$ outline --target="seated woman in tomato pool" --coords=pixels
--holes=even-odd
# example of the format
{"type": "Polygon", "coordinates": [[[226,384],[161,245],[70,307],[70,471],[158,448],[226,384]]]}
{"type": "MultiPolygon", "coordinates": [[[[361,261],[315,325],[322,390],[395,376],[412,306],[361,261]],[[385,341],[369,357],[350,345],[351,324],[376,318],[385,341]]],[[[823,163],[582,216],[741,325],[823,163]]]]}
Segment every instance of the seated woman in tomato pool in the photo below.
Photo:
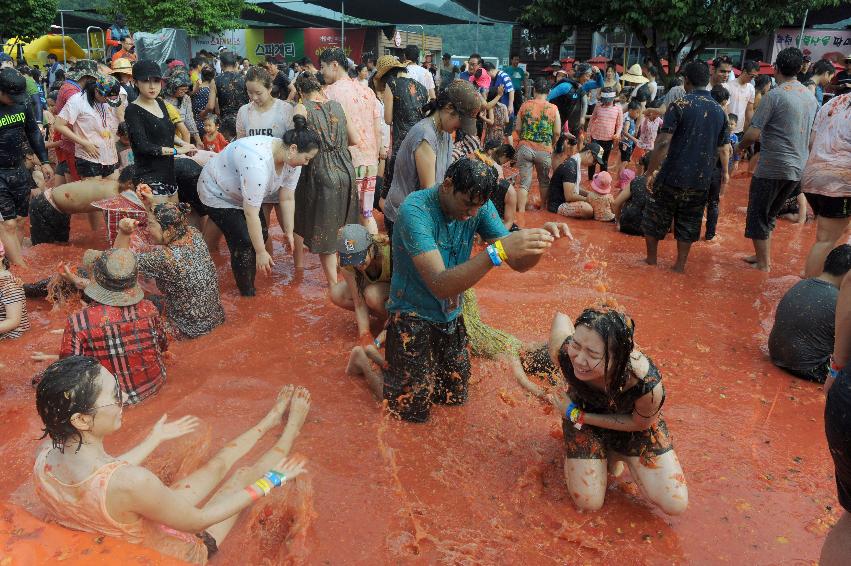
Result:
{"type": "Polygon", "coordinates": [[[607,464],[613,475],[620,476],[625,462],[644,496],[669,515],[684,513],[688,503],[687,486],[661,411],[665,398],[660,372],[650,359],[634,347],[634,323],[628,315],[606,307],[586,309],[576,320],[575,327],[568,316],[557,312],[553,322],[548,345],[515,358],[512,368],[520,384],[533,393],[549,400],[561,416],[564,439],[564,474],[570,496],[576,505],[583,510],[597,511],[603,506],[607,485],[607,464]],[[540,387],[526,373],[543,374],[550,383],[540,387]]]}

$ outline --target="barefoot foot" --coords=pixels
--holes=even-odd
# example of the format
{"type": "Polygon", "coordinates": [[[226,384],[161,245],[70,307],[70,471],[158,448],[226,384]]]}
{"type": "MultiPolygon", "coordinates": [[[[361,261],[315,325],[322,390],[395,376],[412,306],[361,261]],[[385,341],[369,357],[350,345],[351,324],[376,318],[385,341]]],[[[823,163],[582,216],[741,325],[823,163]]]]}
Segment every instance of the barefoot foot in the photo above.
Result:
{"type": "Polygon", "coordinates": [[[264,418],[262,422],[269,429],[281,423],[285,412],[290,403],[295,391],[295,386],[291,384],[287,384],[280,390],[274,405],[264,418]]]}
{"type": "Polygon", "coordinates": [[[752,256],[747,256],[742,258],[743,261],[749,264],[757,264],[758,260],[756,256],[752,256]]]}
{"type": "Polygon", "coordinates": [[[311,405],[311,396],[309,390],[303,387],[297,387],[291,401],[288,420],[284,431],[284,435],[291,434],[293,437],[297,435],[303,425],[311,405]]]}
{"type": "Polygon", "coordinates": [[[352,349],[348,362],[346,370],[346,375],[357,376],[363,376],[364,374],[363,368],[370,363],[363,347],[357,346],[352,349]]]}

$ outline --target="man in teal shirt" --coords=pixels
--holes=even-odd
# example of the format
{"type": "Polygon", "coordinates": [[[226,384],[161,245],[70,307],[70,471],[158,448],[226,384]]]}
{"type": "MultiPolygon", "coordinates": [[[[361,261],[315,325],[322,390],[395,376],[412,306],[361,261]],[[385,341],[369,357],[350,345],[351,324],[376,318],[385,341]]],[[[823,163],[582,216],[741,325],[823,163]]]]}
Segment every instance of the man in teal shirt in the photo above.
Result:
{"type": "Polygon", "coordinates": [[[528,75],[524,69],[520,65],[520,60],[519,55],[511,55],[510,64],[502,67],[502,71],[510,77],[514,87],[514,104],[510,111],[509,123],[506,131],[513,133],[516,114],[524,100],[523,89],[523,83],[528,75]]]}
{"type": "Polygon", "coordinates": [[[470,367],[466,330],[460,316],[462,295],[493,268],[505,263],[514,270],[522,272],[534,267],[556,238],[571,235],[566,224],[546,223],[543,228],[521,230],[509,234],[489,197],[498,184],[495,170],[478,159],[462,158],[450,166],[442,183],[432,188],[414,192],[402,203],[393,233],[393,272],[387,308],[391,316],[387,327],[385,363],[375,348],[378,344],[364,345],[362,350],[353,352],[348,372],[364,374],[375,396],[386,399],[391,410],[405,420],[416,422],[427,421],[433,403],[456,405],[466,402],[470,367]],[[368,364],[357,364],[358,355],[363,360],[364,353],[384,366],[384,374],[372,371],[368,364]],[[475,234],[489,243],[488,249],[470,258],[475,234]]]}

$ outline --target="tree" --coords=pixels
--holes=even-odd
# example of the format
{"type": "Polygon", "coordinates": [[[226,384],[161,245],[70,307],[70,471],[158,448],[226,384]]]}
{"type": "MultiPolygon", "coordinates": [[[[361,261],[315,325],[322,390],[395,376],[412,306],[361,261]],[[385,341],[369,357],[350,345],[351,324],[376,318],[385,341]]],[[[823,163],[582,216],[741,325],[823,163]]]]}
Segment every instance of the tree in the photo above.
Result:
{"type": "Polygon", "coordinates": [[[529,23],[563,24],[567,21],[576,26],[587,26],[596,29],[618,25],[630,32],[642,44],[666,83],[672,78],[684,49],[690,48],[680,62],[684,64],[694,59],[709,45],[732,42],[749,43],[751,38],[767,34],[802,17],[805,11],[839,4],[841,0],[634,0],[627,2],[620,0],[534,0],[524,13],[523,20],[529,23]],[[664,54],[671,63],[667,74],[660,62],[664,54]]]}
{"type": "Polygon", "coordinates": [[[244,10],[261,12],[260,8],[241,0],[111,0],[108,11],[112,15],[119,13],[124,14],[127,25],[132,31],[145,31],[150,32],[165,27],[185,29],[190,36],[219,32],[223,30],[241,28],[240,17],[244,10]]]}
{"type": "Polygon", "coordinates": [[[36,38],[49,32],[59,6],[58,0],[16,0],[7,2],[0,12],[0,39],[7,39],[18,37],[26,41],[36,38]]]}

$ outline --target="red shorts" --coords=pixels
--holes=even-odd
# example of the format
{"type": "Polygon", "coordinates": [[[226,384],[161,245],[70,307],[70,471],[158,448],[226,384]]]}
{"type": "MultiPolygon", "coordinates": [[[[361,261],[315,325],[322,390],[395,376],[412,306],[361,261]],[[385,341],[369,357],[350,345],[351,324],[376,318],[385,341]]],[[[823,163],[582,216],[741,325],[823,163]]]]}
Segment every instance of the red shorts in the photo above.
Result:
{"type": "Polygon", "coordinates": [[[374,195],[376,187],[376,175],[356,179],[356,184],[358,191],[358,195],[360,200],[362,216],[366,218],[372,217],[374,199],[374,195]]]}

